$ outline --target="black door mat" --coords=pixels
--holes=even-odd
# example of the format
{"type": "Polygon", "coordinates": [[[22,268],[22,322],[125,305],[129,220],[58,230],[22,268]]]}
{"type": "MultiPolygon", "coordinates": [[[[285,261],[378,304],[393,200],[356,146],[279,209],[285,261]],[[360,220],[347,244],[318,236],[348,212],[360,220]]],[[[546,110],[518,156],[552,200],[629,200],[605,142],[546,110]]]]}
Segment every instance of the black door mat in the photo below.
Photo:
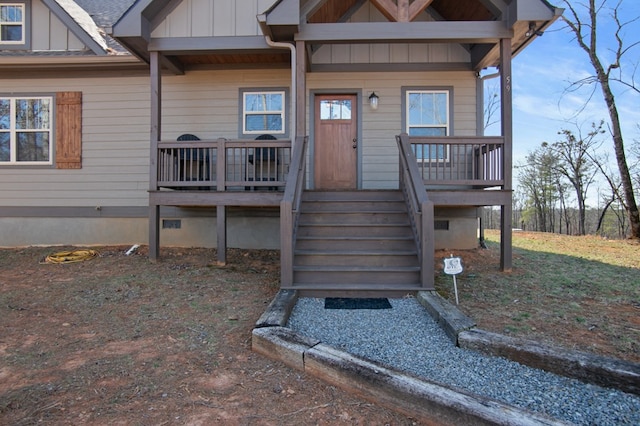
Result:
{"type": "Polygon", "coordinates": [[[388,299],[386,298],[325,298],[325,309],[391,309],[392,307],[388,299]]]}

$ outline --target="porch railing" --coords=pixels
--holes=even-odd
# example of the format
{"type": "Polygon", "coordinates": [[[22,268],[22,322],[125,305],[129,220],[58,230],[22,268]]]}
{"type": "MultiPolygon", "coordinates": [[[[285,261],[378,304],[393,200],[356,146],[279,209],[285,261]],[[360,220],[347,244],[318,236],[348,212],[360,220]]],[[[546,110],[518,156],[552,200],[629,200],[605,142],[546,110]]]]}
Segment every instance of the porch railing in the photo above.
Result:
{"type": "Polygon", "coordinates": [[[486,187],[500,186],[504,184],[503,164],[504,146],[504,141],[502,137],[409,137],[412,150],[416,158],[419,173],[425,185],[457,185],[461,186],[486,187]]]}
{"type": "Polygon", "coordinates": [[[399,150],[399,159],[400,167],[399,182],[409,213],[411,224],[419,255],[421,267],[421,287],[430,290],[434,289],[434,257],[435,253],[434,230],[434,205],[428,198],[425,186],[418,169],[416,157],[407,134],[400,134],[396,139],[399,150]]]}
{"type": "Polygon", "coordinates": [[[157,180],[156,184],[158,188],[222,191],[272,189],[270,190],[283,189],[291,161],[291,140],[230,140],[221,138],[216,140],[158,142],[157,180]]]}
{"type": "Polygon", "coordinates": [[[281,251],[281,286],[291,286],[293,283],[293,263],[294,253],[293,253],[297,230],[303,191],[306,185],[306,161],[308,145],[308,137],[298,137],[296,140],[290,167],[290,171],[287,177],[285,191],[281,202],[280,215],[281,251]]]}

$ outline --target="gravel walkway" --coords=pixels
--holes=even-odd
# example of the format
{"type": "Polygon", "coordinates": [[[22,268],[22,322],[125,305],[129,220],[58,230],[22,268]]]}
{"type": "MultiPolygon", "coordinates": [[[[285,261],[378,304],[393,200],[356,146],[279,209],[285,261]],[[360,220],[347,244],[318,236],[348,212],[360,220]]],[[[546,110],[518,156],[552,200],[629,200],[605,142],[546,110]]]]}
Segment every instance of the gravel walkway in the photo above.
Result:
{"type": "Polygon", "coordinates": [[[516,406],[580,425],[640,425],[640,397],[630,394],[585,383],[522,365],[502,358],[486,356],[476,352],[456,347],[415,298],[390,299],[392,309],[372,310],[361,309],[353,310],[324,309],[324,298],[300,298],[290,317],[288,326],[301,334],[318,339],[324,343],[352,354],[364,357],[429,380],[495,399],[516,406]]]}

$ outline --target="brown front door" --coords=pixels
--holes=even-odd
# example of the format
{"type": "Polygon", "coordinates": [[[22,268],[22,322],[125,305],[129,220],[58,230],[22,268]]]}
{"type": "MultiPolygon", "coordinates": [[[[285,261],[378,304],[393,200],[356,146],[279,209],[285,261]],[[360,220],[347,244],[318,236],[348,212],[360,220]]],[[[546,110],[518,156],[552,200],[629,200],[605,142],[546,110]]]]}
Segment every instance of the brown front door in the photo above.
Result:
{"type": "Polygon", "coordinates": [[[357,95],[315,95],[315,102],[314,165],[314,180],[316,189],[328,190],[357,189],[357,150],[358,146],[357,129],[357,95]]]}

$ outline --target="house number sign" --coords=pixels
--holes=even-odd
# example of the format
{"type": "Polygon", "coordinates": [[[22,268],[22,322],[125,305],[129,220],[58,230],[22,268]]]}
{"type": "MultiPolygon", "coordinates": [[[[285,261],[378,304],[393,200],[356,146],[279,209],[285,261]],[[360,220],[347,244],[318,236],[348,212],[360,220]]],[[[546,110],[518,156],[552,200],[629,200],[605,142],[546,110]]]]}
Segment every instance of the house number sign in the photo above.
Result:
{"type": "Polygon", "coordinates": [[[449,275],[455,275],[460,274],[463,270],[461,260],[461,258],[452,256],[452,257],[444,259],[444,272],[449,275]]]}
{"type": "Polygon", "coordinates": [[[444,258],[444,272],[449,275],[453,276],[454,289],[456,301],[456,305],[460,304],[459,303],[457,287],[456,275],[461,273],[463,270],[461,259],[460,257],[454,257],[451,254],[451,258],[444,258]]]}

